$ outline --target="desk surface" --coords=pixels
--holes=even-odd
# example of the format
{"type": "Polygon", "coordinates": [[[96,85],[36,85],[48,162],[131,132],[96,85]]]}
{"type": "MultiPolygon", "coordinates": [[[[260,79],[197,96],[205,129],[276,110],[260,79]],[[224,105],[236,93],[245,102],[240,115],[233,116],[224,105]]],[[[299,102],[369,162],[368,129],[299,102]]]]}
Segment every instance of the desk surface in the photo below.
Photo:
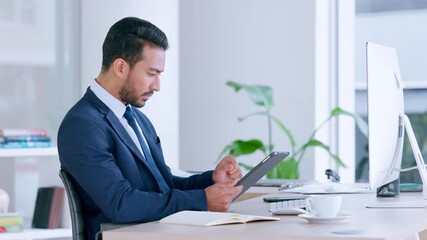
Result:
{"type": "MultiPolygon", "coordinates": [[[[348,239],[385,239],[389,240],[408,239],[427,229],[427,208],[399,209],[376,209],[366,208],[366,204],[378,201],[393,201],[418,200],[423,198],[422,193],[404,193],[398,198],[377,199],[373,193],[368,194],[344,194],[341,212],[351,214],[350,218],[342,222],[328,223],[311,223],[297,216],[280,216],[281,221],[261,222],[256,222],[245,224],[237,224],[209,227],[201,227],[167,224],[163,224],[156,222],[136,225],[104,232],[103,240],[140,239],[201,239],[205,240],[232,239],[348,239]],[[353,234],[337,234],[332,232],[353,231],[359,233],[353,234]]],[[[232,204],[230,211],[245,214],[271,216],[268,210],[269,204],[262,201],[263,195],[254,198],[232,204]]],[[[273,196],[283,196],[284,194],[262,188],[250,192],[268,192],[273,196]]]]}

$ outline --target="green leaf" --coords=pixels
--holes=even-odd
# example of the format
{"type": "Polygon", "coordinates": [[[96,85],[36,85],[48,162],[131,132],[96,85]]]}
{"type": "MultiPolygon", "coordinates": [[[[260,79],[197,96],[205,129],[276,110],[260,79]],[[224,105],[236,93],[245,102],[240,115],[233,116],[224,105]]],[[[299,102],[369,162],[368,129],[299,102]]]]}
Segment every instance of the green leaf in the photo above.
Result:
{"type": "Polygon", "coordinates": [[[261,115],[270,116],[271,118],[280,128],[285,134],[287,137],[290,143],[291,147],[291,154],[292,156],[295,152],[296,142],[291,132],[279,119],[274,116],[270,114],[270,115],[267,112],[263,111],[261,112],[257,112],[249,114],[243,117],[240,117],[238,118],[239,122],[243,121],[250,117],[258,115],[261,115]]]}
{"type": "Polygon", "coordinates": [[[241,122],[246,120],[247,118],[259,115],[267,115],[269,114],[265,111],[261,111],[263,112],[255,112],[242,117],[238,117],[238,121],[241,122]]]}
{"type": "Polygon", "coordinates": [[[339,107],[334,108],[331,112],[331,116],[335,116],[333,117],[339,116],[339,115],[344,113],[345,111],[339,107]]]}
{"type": "MultiPolygon", "coordinates": [[[[299,172],[298,168],[299,162],[303,157],[306,149],[312,147],[320,147],[329,153],[339,167],[346,167],[342,160],[335,154],[331,152],[330,147],[315,138],[317,131],[329,122],[333,117],[337,117],[341,115],[346,115],[352,117],[360,131],[367,137],[368,131],[368,126],[365,120],[357,114],[354,114],[337,107],[332,110],[329,117],[326,119],[313,131],[306,144],[303,145],[296,151],[297,145],[295,139],[289,129],[277,118],[271,114],[271,109],[273,105],[273,92],[271,87],[258,85],[246,85],[229,80],[225,84],[234,89],[235,92],[244,91],[247,93],[250,99],[254,104],[265,107],[264,111],[255,112],[238,118],[239,122],[243,121],[248,118],[257,115],[266,115],[268,122],[269,145],[264,145],[260,140],[254,139],[247,141],[237,140],[224,148],[220,155],[221,156],[226,153],[235,156],[246,155],[251,154],[260,149],[265,155],[267,151],[273,150],[273,145],[271,135],[271,119],[275,122],[285,134],[288,139],[289,139],[291,147],[291,156],[280,163],[271,171],[267,175],[268,178],[299,179],[299,172]]],[[[240,165],[248,170],[252,168],[251,166],[242,164],[240,165]]]]}
{"type": "Polygon", "coordinates": [[[237,92],[241,89],[241,85],[230,80],[231,81],[227,81],[226,84],[227,85],[233,88],[235,88],[233,89],[237,92]]]}
{"type": "Polygon", "coordinates": [[[275,123],[283,130],[285,134],[288,138],[290,142],[291,146],[291,153],[293,154],[295,153],[295,149],[296,145],[295,139],[292,134],[290,130],[277,118],[273,116],[271,116],[275,123]]]}
{"type": "Polygon", "coordinates": [[[240,84],[236,82],[232,81],[228,81],[227,80],[226,85],[232,87],[237,92],[241,90],[242,90],[246,91],[250,98],[255,104],[259,106],[263,106],[269,109],[272,107],[273,103],[273,97],[272,88],[268,86],[250,85],[240,84]]]}
{"type": "Polygon", "coordinates": [[[318,140],[314,139],[312,139],[303,146],[304,149],[310,147],[319,147],[327,151],[332,158],[334,158],[334,159],[336,163],[339,167],[343,167],[345,168],[346,166],[342,161],[337,155],[332,153],[329,146],[328,146],[322,142],[318,140]]]}
{"type": "Polygon", "coordinates": [[[221,155],[225,153],[226,152],[228,152],[228,155],[238,157],[238,156],[251,154],[258,150],[262,151],[265,155],[265,148],[263,142],[257,139],[252,139],[247,141],[241,140],[237,140],[233,142],[225,148],[225,152],[224,150],[221,155]]]}
{"type": "Polygon", "coordinates": [[[360,115],[346,111],[340,108],[341,107],[337,107],[331,111],[331,116],[335,116],[334,117],[341,115],[346,115],[351,117],[354,118],[356,125],[361,132],[366,136],[364,137],[368,137],[368,125],[367,123],[360,115]]]}
{"type": "Polygon", "coordinates": [[[267,178],[276,179],[299,179],[299,177],[298,162],[293,158],[287,158],[282,161],[274,168],[267,174],[267,178]]]}

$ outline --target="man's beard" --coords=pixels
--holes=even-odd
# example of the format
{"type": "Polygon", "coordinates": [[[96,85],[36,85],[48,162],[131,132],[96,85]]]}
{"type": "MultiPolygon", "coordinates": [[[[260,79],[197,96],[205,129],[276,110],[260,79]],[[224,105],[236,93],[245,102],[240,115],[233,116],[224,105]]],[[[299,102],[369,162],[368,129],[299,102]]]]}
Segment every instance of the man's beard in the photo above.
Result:
{"type": "Polygon", "coordinates": [[[144,106],[145,105],[145,101],[142,101],[142,103],[138,103],[138,96],[135,95],[133,86],[132,82],[133,83],[132,79],[128,76],[123,87],[122,88],[119,92],[119,95],[122,100],[123,101],[135,107],[140,108],[144,106]]]}

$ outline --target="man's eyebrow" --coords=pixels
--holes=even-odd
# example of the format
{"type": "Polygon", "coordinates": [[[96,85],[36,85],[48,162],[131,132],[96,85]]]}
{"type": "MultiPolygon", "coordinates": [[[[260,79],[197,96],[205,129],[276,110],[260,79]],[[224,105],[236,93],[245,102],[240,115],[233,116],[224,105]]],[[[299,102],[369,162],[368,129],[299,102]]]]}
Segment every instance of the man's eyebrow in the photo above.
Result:
{"type": "Polygon", "coordinates": [[[160,70],[156,68],[148,68],[152,71],[154,71],[158,73],[162,73],[163,71],[164,70],[160,70]]]}

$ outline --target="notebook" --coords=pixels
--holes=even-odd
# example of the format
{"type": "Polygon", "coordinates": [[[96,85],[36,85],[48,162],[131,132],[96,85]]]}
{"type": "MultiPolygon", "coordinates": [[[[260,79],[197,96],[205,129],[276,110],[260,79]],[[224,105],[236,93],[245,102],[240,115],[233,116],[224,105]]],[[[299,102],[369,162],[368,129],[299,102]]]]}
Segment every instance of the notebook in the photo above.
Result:
{"type": "Polygon", "coordinates": [[[235,213],[221,212],[197,211],[192,211],[188,210],[186,211],[181,211],[174,214],[168,216],[164,218],[159,221],[160,223],[179,224],[183,225],[202,226],[212,226],[230,224],[245,223],[257,221],[275,221],[280,220],[280,218],[263,216],[247,215],[235,213]]]}

